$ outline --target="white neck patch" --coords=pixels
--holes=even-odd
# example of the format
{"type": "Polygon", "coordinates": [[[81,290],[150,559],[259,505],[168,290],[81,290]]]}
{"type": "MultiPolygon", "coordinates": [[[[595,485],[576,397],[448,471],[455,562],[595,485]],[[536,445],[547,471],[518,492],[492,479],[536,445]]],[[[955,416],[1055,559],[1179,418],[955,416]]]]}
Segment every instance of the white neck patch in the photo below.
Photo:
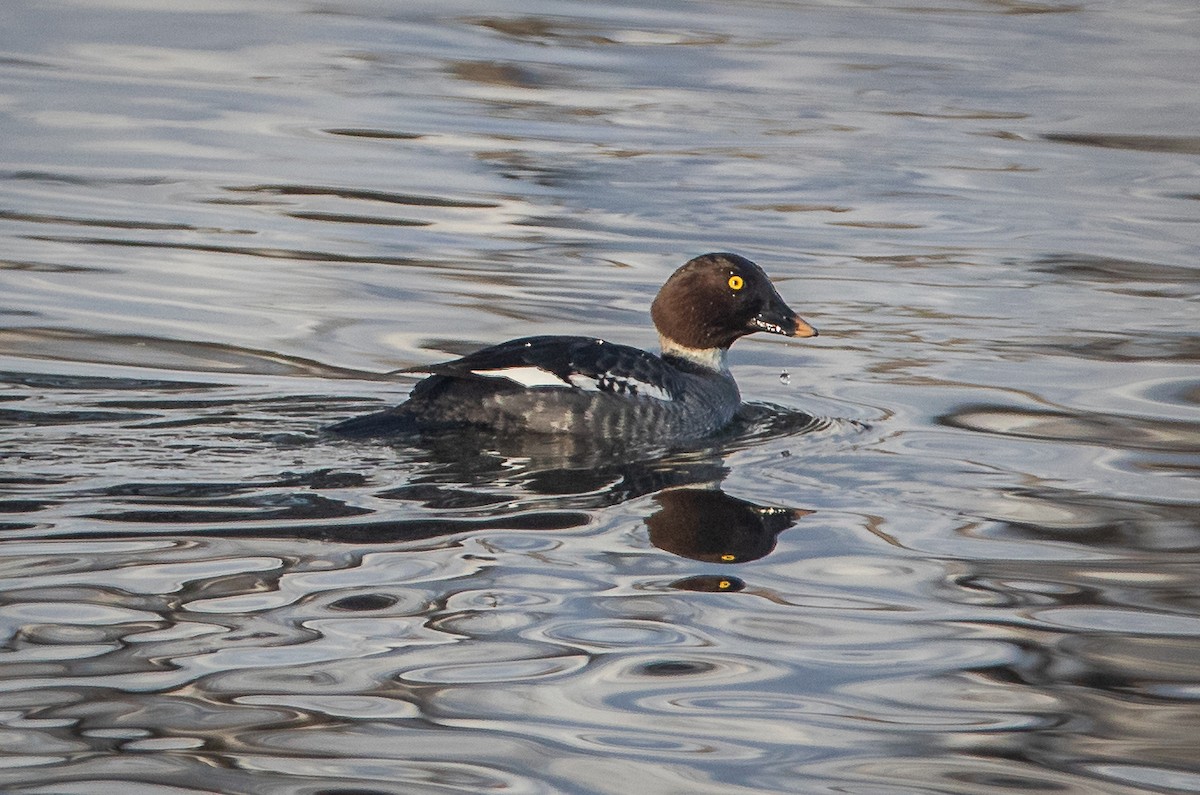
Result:
{"type": "Polygon", "coordinates": [[[660,334],[660,343],[663,354],[676,356],[722,373],[728,373],[728,367],[726,361],[727,349],[717,348],[699,349],[683,346],[660,334]]]}

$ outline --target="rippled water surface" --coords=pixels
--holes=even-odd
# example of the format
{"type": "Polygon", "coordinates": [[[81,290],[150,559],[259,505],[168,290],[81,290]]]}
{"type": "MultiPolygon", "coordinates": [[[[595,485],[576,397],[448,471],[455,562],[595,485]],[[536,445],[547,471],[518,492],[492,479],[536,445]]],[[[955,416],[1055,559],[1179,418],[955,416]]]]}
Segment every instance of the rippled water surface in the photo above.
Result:
{"type": "Polygon", "coordinates": [[[0,790],[25,794],[721,793],[1179,793],[1200,791],[1200,90],[1195,79],[1200,10],[1194,2],[1008,2],[515,2],[6,0],[0,17],[0,790]],[[321,426],[401,399],[414,379],[386,374],[526,333],[588,333],[652,349],[648,307],[660,283],[687,257],[727,249],[760,261],[793,306],[822,331],[818,340],[744,339],[730,357],[748,406],[725,434],[687,447],[629,453],[529,441],[515,446],[349,442],[319,434],[321,426]]]}

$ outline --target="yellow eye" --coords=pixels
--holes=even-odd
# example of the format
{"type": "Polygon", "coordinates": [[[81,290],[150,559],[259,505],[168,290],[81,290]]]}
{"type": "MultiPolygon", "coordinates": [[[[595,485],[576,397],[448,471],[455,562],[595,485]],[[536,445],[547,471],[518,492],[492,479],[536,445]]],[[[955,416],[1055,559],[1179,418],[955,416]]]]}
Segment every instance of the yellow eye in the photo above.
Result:
{"type": "Polygon", "coordinates": [[[738,275],[731,275],[728,280],[728,285],[731,289],[736,291],[742,289],[744,285],[744,279],[738,275]]]}
{"type": "Polygon", "coordinates": [[[735,555],[726,553],[720,556],[720,560],[724,562],[731,562],[737,559],[735,555]]]}

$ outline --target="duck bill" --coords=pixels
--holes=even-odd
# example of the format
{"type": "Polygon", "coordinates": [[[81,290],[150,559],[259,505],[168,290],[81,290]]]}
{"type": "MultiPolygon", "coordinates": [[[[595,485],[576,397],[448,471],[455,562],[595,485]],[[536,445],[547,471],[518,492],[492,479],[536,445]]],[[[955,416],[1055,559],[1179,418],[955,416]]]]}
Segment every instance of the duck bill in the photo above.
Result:
{"type": "Polygon", "coordinates": [[[817,329],[799,317],[796,316],[793,330],[790,336],[804,338],[815,337],[819,335],[817,329]]]}
{"type": "Polygon", "coordinates": [[[814,327],[798,316],[789,307],[782,305],[767,308],[751,319],[749,325],[752,330],[792,337],[806,338],[818,336],[818,332],[814,327]]]}

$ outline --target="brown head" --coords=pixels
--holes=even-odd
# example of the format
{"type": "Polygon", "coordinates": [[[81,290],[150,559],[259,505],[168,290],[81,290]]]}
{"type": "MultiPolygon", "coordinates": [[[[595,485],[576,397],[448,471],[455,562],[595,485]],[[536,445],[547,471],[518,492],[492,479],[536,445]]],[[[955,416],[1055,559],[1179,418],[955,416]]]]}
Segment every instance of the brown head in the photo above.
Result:
{"type": "Polygon", "coordinates": [[[742,336],[759,331],[793,337],[814,337],[818,332],[787,306],[761,268],[746,258],[730,253],[711,253],[694,258],[675,271],[660,290],[651,308],[653,322],[662,336],[679,346],[696,350],[725,349],[742,336]]]}

